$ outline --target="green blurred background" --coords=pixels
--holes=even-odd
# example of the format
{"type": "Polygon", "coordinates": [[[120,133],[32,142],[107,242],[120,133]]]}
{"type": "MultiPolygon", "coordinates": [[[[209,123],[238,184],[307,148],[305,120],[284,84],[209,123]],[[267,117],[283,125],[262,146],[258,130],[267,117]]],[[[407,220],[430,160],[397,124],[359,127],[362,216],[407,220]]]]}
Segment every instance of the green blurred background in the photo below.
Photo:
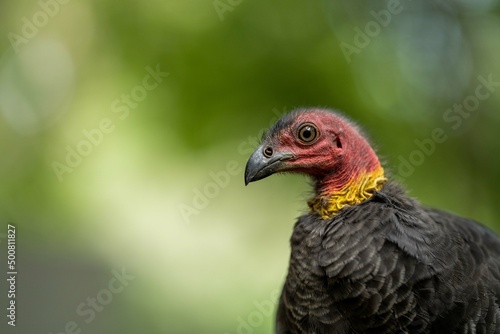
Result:
{"type": "Polygon", "coordinates": [[[0,232],[2,332],[33,333],[272,333],[275,302],[287,268],[289,250],[288,241],[296,217],[305,211],[310,191],[304,176],[276,176],[244,188],[243,173],[246,160],[261,134],[280,114],[301,106],[323,106],[342,110],[366,129],[390,173],[424,203],[476,219],[499,232],[500,102],[500,6],[498,1],[348,1],[180,0],[139,2],[44,0],[0,3],[1,50],[0,69],[0,208],[2,223],[0,232]],[[8,222],[17,227],[18,292],[17,328],[6,326],[6,238],[8,222]],[[123,270],[130,276],[121,292],[110,293],[109,283],[123,270]],[[442,129],[447,139],[442,142],[431,141],[434,129],[442,129]],[[90,317],[88,298],[96,298],[94,317],[90,317]]]}

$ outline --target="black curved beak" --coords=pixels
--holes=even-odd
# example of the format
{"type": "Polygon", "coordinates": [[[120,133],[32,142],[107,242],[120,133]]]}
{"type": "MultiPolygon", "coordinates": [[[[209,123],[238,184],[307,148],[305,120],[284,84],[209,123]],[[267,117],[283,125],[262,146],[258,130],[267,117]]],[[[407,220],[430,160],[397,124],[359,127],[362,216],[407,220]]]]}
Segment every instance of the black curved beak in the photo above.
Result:
{"type": "Polygon", "coordinates": [[[289,152],[274,152],[270,157],[266,157],[263,152],[264,148],[263,144],[256,149],[250,157],[246,165],[245,174],[245,185],[247,185],[251,182],[260,180],[273,174],[281,171],[285,170],[286,166],[286,161],[294,159],[294,155],[289,152]]]}

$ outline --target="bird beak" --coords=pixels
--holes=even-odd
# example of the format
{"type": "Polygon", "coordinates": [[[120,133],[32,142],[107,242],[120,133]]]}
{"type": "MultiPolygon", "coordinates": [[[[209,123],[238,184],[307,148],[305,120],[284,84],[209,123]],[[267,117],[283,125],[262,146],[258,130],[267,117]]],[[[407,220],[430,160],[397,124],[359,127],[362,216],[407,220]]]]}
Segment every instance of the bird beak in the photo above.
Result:
{"type": "Polygon", "coordinates": [[[246,165],[245,174],[245,185],[247,185],[251,182],[260,180],[273,174],[277,172],[283,171],[287,167],[286,161],[294,159],[295,157],[292,153],[288,152],[274,152],[271,157],[267,157],[263,155],[264,145],[261,145],[256,149],[250,157],[246,165]]]}

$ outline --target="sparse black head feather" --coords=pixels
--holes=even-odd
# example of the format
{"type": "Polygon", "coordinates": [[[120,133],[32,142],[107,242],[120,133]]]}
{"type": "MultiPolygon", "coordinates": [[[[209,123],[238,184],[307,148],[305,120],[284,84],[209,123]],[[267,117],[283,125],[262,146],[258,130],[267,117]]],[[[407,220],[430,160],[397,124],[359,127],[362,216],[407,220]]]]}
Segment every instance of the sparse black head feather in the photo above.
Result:
{"type": "Polygon", "coordinates": [[[270,139],[275,137],[283,130],[291,126],[299,115],[308,113],[316,111],[317,112],[326,112],[330,113],[343,120],[343,121],[354,129],[363,137],[369,142],[371,142],[369,136],[357,123],[341,112],[326,108],[320,107],[311,107],[309,108],[298,108],[285,114],[274,124],[266,131],[262,134],[261,142],[268,138],[270,139]]]}

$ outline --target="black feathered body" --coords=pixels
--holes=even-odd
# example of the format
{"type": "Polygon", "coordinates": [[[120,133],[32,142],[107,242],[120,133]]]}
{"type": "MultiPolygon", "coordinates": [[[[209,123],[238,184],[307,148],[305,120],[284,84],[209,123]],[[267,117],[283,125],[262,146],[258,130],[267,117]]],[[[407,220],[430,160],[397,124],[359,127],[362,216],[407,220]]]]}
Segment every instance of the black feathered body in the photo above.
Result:
{"type": "Polygon", "coordinates": [[[472,221],[440,211],[426,208],[406,196],[402,189],[394,183],[386,183],[383,189],[366,202],[343,209],[334,217],[324,220],[314,213],[301,216],[295,226],[291,241],[291,256],[289,270],[278,308],[276,330],[278,334],[316,333],[500,333],[500,240],[488,229],[472,221]]]}

